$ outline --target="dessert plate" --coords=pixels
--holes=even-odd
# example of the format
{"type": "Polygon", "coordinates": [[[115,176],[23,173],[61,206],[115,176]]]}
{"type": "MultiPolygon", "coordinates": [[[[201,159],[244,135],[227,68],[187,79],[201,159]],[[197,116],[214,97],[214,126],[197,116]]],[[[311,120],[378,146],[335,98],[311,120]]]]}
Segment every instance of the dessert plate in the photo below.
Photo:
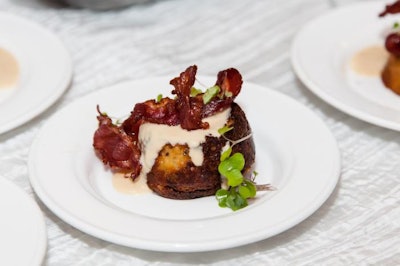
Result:
{"type": "Polygon", "coordinates": [[[40,265],[46,252],[47,241],[45,223],[41,211],[35,202],[21,189],[0,175],[0,211],[2,215],[0,221],[0,265],[40,265]]]}
{"type": "MultiPolygon", "coordinates": [[[[260,184],[270,183],[278,189],[274,191],[260,192],[247,208],[234,212],[218,206],[216,199],[212,196],[193,200],[171,200],[153,194],[125,195],[114,190],[111,179],[112,173],[106,169],[95,155],[92,145],[93,134],[97,127],[97,117],[96,104],[100,106],[101,111],[111,116],[120,118],[128,116],[135,103],[154,98],[160,93],[172,91],[168,76],[122,83],[99,91],[80,99],[61,110],[48,120],[36,137],[31,148],[29,158],[29,174],[31,183],[38,196],[53,212],[66,222],[88,234],[118,244],[142,249],[171,252],[191,252],[223,249],[255,242],[272,236],[292,227],[306,218],[319,208],[332,192],[338,180],[340,169],[339,153],[335,140],[323,122],[309,110],[289,97],[257,85],[245,82],[241,93],[236,100],[245,111],[252,128],[256,145],[256,169],[259,174],[256,181],[260,184]]],[[[214,84],[215,79],[207,77],[196,77],[203,84],[214,84]]]]}
{"type": "Polygon", "coordinates": [[[383,127],[395,130],[400,130],[400,97],[384,86],[378,75],[374,77],[364,77],[357,74],[352,70],[349,63],[354,55],[362,49],[373,46],[379,46],[383,47],[386,35],[395,22],[400,20],[400,15],[390,15],[379,19],[378,14],[384,10],[385,2],[367,2],[349,5],[338,8],[307,23],[299,32],[295,38],[292,46],[291,57],[294,70],[301,81],[314,93],[329,104],[346,113],[364,121],[383,127]]]}
{"type": "Polygon", "coordinates": [[[17,84],[11,88],[0,88],[0,134],[10,130],[25,123],[45,110],[58,99],[67,88],[70,82],[72,74],[72,65],[70,57],[60,40],[52,33],[43,27],[24,18],[9,14],[4,12],[0,12],[0,48],[11,54],[17,60],[19,71],[17,84]]]}

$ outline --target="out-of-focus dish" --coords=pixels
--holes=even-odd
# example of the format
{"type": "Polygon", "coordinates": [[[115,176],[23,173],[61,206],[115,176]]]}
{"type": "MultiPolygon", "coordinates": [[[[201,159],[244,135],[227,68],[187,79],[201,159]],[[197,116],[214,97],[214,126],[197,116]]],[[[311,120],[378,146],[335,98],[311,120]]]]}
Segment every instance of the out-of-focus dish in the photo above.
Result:
{"type": "Polygon", "coordinates": [[[396,21],[395,17],[378,18],[378,14],[384,10],[385,3],[380,1],[360,3],[343,6],[325,14],[307,23],[299,32],[294,40],[292,48],[292,64],[297,75],[308,88],[318,96],[335,107],[353,116],[376,125],[400,131],[400,97],[390,90],[386,89],[381,80],[380,73],[386,61],[384,46],[387,30],[396,21]],[[352,61],[357,54],[363,52],[369,54],[373,60],[364,57],[364,66],[366,61],[374,61],[379,63],[374,65],[365,73],[361,75],[354,68],[352,61]],[[381,60],[374,60],[374,58],[384,58],[381,60]]]}
{"type": "Polygon", "coordinates": [[[35,202],[27,194],[14,184],[0,176],[0,211],[1,215],[0,224],[0,265],[40,265],[46,252],[47,241],[45,223],[41,211],[35,202]]]}
{"type": "MultiPolygon", "coordinates": [[[[223,249],[250,243],[264,239],[288,229],[306,218],[322,205],[332,192],[338,180],[340,169],[339,153],[335,140],[323,122],[312,112],[292,99],[271,90],[246,82],[242,92],[236,99],[245,112],[254,133],[254,139],[257,150],[257,159],[255,167],[259,173],[256,182],[273,184],[278,190],[258,194],[256,200],[248,207],[235,212],[217,206],[214,196],[182,201],[163,198],[153,194],[133,195],[121,194],[113,188],[111,177],[113,173],[105,168],[96,156],[92,146],[93,134],[97,127],[96,113],[96,105],[116,117],[122,117],[131,111],[132,102],[140,102],[157,96],[170,80],[169,76],[119,84],[84,97],[71,104],[51,117],[38,134],[31,148],[28,165],[31,184],[39,197],[53,212],[66,222],[87,233],[111,242],[132,247],[151,250],[174,252],[190,252],[223,249]],[[80,130],[69,130],[78,126],[80,130]]],[[[216,78],[198,76],[202,84],[212,84],[216,78]]]]}
{"type": "Polygon", "coordinates": [[[392,15],[397,15],[397,20],[391,27],[391,31],[387,35],[385,41],[385,48],[389,54],[389,57],[382,71],[381,77],[383,82],[386,87],[390,89],[394,92],[400,95],[400,0],[395,2],[387,5],[384,10],[378,15],[381,17],[392,15]]]}
{"type": "Polygon", "coordinates": [[[68,87],[72,74],[72,64],[68,53],[59,39],[53,34],[41,26],[21,17],[2,12],[0,12],[0,65],[8,66],[3,70],[0,80],[0,134],[10,130],[25,123],[42,112],[57,100],[68,87]]]}
{"type": "Polygon", "coordinates": [[[143,4],[148,2],[152,0],[60,0],[72,6],[83,8],[87,8],[95,10],[106,10],[123,8],[134,4],[143,4]]]}

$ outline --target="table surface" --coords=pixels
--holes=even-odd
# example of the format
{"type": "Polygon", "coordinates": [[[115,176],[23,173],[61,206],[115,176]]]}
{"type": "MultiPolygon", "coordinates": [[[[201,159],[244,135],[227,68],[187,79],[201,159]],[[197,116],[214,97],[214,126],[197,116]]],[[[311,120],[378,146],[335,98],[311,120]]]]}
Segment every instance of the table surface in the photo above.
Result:
{"type": "Polygon", "coordinates": [[[195,265],[203,264],[224,265],[400,265],[400,136],[398,132],[375,126],[352,117],[334,108],[314,95],[296,78],[290,64],[290,50],[293,38],[302,25],[313,18],[338,6],[358,1],[332,0],[266,0],[262,1],[240,0],[165,0],[114,11],[102,12],[70,8],[48,0],[1,0],[0,10],[28,18],[41,24],[53,32],[63,41],[73,60],[74,72],[72,85],[57,103],[33,120],[0,136],[0,174],[26,191],[39,205],[45,216],[48,238],[48,249],[43,265],[195,265]],[[212,75],[228,67],[237,67],[247,80],[275,90],[294,98],[314,111],[316,115],[323,119],[337,140],[342,159],[342,168],[339,182],[333,193],[318,211],[296,226],[274,237],[245,246],[219,251],[186,254],[154,252],[124,247],[101,240],[81,232],[58,218],[36,196],[29,183],[27,163],[29,148],[37,132],[52,114],[69,103],[89,93],[122,81],[181,72],[190,64],[198,64],[200,74],[212,75]]]}

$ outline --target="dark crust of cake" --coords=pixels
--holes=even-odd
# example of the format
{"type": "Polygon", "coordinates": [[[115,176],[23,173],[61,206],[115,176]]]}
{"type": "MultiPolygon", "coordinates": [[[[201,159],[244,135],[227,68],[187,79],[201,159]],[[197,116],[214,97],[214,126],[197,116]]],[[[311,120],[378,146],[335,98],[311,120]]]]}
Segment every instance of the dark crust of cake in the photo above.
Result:
{"type": "MultiPolygon", "coordinates": [[[[147,184],[154,192],[163,197],[175,199],[190,199],[214,195],[217,190],[221,188],[221,178],[218,172],[218,166],[220,162],[220,154],[227,141],[224,137],[215,137],[207,136],[205,143],[202,144],[204,158],[202,166],[194,166],[188,153],[188,145],[176,145],[166,144],[159,153],[151,170],[147,175],[147,184]]],[[[234,102],[231,107],[231,114],[228,120],[227,124],[234,128],[224,135],[231,140],[237,140],[245,137],[251,134],[251,128],[242,109],[234,102]]],[[[251,137],[237,144],[233,148],[233,153],[238,152],[243,154],[246,162],[243,172],[245,176],[251,174],[253,165],[255,160],[255,145],[251,137]]]]}

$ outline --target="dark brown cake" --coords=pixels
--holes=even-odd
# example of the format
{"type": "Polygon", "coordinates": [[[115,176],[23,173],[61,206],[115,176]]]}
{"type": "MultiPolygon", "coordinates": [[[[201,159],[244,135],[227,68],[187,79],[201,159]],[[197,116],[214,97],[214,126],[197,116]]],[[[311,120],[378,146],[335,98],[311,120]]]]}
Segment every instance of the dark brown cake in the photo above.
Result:
{"type": "MultiPolygon", "coordinates": [[[[220,154],[227,141],[224,137],[216,137],[207,136],[206,141],[202,146],[204,160],[202,166],[195,166],[189,155],[189,149],[187,145],[175,145],[165,144],[159,153],[151,170],[147,175],[147,184],[156,193],[164,197],[175,199],[190,199],[213,195],[221,186],[221,177],[218,171],[218,166],[220,162],[220,154]]],[[[224,135],[231,140],[238,140],[251,134],[251,129],[243,111],[236,103],[232,103],[230,118],[228,120],[227,124],[234,128],[224,135]]],[[[244,155],[246,163],[243,171],[244,175],[250,175],[255,158],[255,149],[253,140],[251,137],[233,146],[233,152],[239,152],[244,155]]]]}

